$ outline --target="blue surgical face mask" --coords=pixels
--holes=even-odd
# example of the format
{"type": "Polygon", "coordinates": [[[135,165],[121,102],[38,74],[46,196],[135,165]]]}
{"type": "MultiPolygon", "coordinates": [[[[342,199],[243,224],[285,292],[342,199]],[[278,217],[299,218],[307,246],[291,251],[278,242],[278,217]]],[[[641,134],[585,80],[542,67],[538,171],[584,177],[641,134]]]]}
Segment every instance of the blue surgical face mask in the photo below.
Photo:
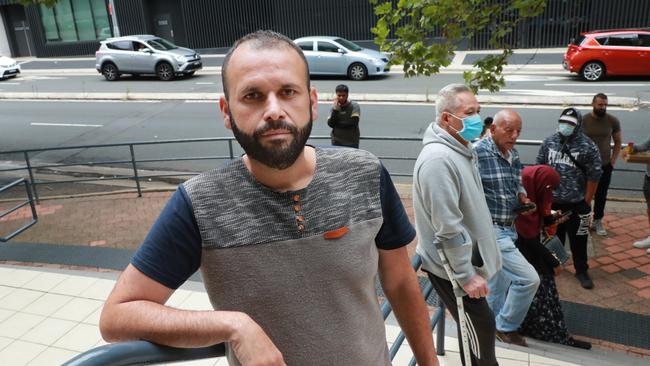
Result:
{"type": "Polygon", "coordinates": [[[449,114],[461,120],[463,124],[463,130],[459,131],[452,127],[454,126],[449,126],[453,129],[466,141],[470,142],[479,137],[483,129],[483,121],[478,113],[464,118],[461,118],[449,112],[449,114]]]}
{"type": "Polygon", "coordinates": [[[572,135],[576,127],[576,126],[573,125],[569,123],[559,123],[558,130],[559,133],[564,136],[567,137],[572,135]]]}

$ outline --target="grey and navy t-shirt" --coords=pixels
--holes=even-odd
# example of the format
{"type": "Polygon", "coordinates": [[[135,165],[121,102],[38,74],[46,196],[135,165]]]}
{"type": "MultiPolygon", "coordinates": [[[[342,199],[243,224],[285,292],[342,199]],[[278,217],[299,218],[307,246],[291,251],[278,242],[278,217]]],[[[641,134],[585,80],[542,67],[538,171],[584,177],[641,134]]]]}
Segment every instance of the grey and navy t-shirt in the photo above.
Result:
{"type": "MultiPolygon", "coordinates": [[[[306,188],[291,192],[276,192],[262,185],[251,176],[240,158],[225,166],[202,174],[183,184],[171,198],[132,261],[134,266],[151,278],[170,288],[177,288],[200,267],[211,303],[218,310],[243,311],[259,323],[283,354],[288,365],[389,365],[383,322],[374,289],[378,265],[378,248],[388,250],[402,247],[413,240],[415,233],[389,175],[375,156],[362,150],[316,147],[316,169],[313,180],[306,188]]],[[[234,365],[239,364],[229,352],[229,361],[234,365]]]]}

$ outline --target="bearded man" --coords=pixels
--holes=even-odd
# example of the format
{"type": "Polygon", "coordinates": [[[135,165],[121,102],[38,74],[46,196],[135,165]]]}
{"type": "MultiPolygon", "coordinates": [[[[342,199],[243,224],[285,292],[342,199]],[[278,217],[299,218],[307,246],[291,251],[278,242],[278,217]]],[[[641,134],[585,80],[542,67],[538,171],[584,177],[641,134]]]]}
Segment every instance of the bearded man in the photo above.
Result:
{"type": "Polygon", "coordinates": [[[356,149],[320,148],[306,145],[317,110],[317,92],[310,87],[308,67],[302,52],[289,38],[271,31],[254,32],[237,41],[227,55],[222,68],[223,95],[219,105],[226,124],[246,153],[224,166],[199,175],[179,186],[106,301],[99,324],[103,337],[109,342],[140,339],[175,347],[201,347],[225,342],[230,365],[390,365],[383,322],[374,287],[377,273],[419,365],[438,365],[429,324],[428,313],[405,247],[416,236],[389,176],[376,157],[356,149]],[[171,294],[199,268],[214,310],[194,311],[175,309],[164,305],[171,294]]]}

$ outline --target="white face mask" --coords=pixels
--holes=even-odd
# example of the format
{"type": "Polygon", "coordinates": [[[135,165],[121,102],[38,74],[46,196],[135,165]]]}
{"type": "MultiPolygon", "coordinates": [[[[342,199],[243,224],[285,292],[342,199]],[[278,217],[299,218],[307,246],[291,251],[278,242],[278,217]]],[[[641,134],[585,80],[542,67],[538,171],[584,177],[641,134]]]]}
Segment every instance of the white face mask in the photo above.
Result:
{"type": "Polygon", "coordinates": [[[569,123],[559,123],[558,130],[559,133],[564,136],[567,137],[572,135],[576,127],[576,126],[569,123]]]}

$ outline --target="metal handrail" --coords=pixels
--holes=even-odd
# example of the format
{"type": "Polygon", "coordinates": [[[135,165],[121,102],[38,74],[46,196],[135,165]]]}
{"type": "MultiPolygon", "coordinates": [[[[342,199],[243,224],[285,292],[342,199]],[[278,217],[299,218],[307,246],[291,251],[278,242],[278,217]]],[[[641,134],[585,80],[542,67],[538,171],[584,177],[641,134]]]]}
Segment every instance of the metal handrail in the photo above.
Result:
{"type": "Polygon", "coordinates": [[[33,198],[30,184],[25,178],[21,178],[0,188],[0,193],[5,191],[20,184],[24,184],[25,186],[27,196],[27,200],[22,202],[11,208],[0,213],[0,219],[12,213],[29,204],[31,209],[32,218],[30,222],[27,223],[11,233],[7,235],[0,238],[0,242],[6,242],[29,228],[38,222],[38,217],[36,209],[35,202],[33,198]]]}
{"type": "Polygon", "coordinates": [[[187,361],[210,358],[223,357],[225,354],[225,346],[222,344],[201,348],[177,348],[164,346],[146,341],[133,341],[129,342],[123,342],[105,345],[94,348],[76,356],[63,364],[62,366],[104,366],[106,365],[119,366],[149,365],[172,362],[187,361]]]}
{"type": "MultiPolygon", "coordinates": [[[[444,343],[445,331],[445,306],[442,301],[438,301],[438,308],[431,319],[431,330],[436,329],[436,351],[438,355],[444,355],[445,353],[444,343]]],[[[389,350],[390,361],[393,361],[405,339],[405,334],[401,330],[389,350]]],[[[381,310],[384,321],[386,320],[392,311],[392,307],[387,299],[381,304],[381,310]]],[[[422,262],[421,256],[419,254],[415,254],[411,261],[412,268],[416,271],[420,269],[422,262]]],[[[427,284],[422,291],[425,302],[434,290],[431,282],[427,280],[427,284]]],[[[410,361],[409,365],[415,365],[416,363],[415,357],[413,356],[410,361]]]]}
{"type": "MultiPolygon", "coordinates": [[[[233,147],[234,137],[211,137],[208,138],[174,139],[151,141],[140,141],[105,144],[62,146],[56,147],[8,151],[0,152],[0,155],[15,154],[22,154],[26,165],[17,167],[0,169],[0,173],[14,171],[27,170],[32,191],[37,202],[39,202],[39,196],[37,186],[43,184],[56,184],[97,181],[124,180],[134,180],[139,197],[143,194],[140,183],[143,178],[157,177],[163,175],[150,175],[140,176],[138,165],[144,163],[212,160],[231,160],[235,158],[233,147]],[[228,146],[228,155],[220,155],[179,157],[168,157],[152,159],[136,159],[136,147],[166,144],[193,143],[204,143],[206,142],[226,142],[228,146]],[[130,158],[121,160],[91,161],[77,163],[58,163],[34,164],[29,154],[52,151],[98,149],[112,147],[128,147],[130,158]],[[34,179],[34,172],[39,169],[68,167],[73,166],[99,166],[102,165],[129,165],[132,174],[108,177],[53,181],[49,182],[42,182],[34,179]]],[[[362,136],[361,141],[422,142],[420,137],[402,137],[362,136]]],[[[382,161],[415,161],[417,156],[393,155],[376,155],[382,161]]],[[[542,140],[517,140],[517,146],[541,146],[542,140]]],[[[646,171],[639,169],[622,169],[616,168],[616,172],[644,173],[646,171]]],[[[630,188],[611,186],[609,189],[623,191],[640,191],[640,188],[630,188]]],[[[391,175],[398,177],[411,177],[412,173],[391,172],[391,175]]],[[[164,176],[188,176],[198,174],[198,172],[184,172],[177,174],[172,174],[164,176]]],[[[324,140],[329,141],[330,136],[311,136],[309,140],[324,140]]]]}
{"type": "MultiPolygon", "coordinates": [[[[94,348],[80,354],[66,362],[61,366],[101,366],[105,365],[118,366],[148,365],[169,362],[186,361],[225,356],[225,344],[218,344],[213,346],[201,348],[177,348],[159,345],[148,341],[131,341],[109,344],[94,348]]],[[[437,342],[436,347],[438,355],[444,355],[445,317],[444,319],[445,308],[443,303],[439,301],[439,306],[431,321],[431,329],[437,326],[437,342]]],[[[401,331],[389,351],[391,361],[393,360],[405,339],[405,334],[401,331]]],[[[381,310],[384,320],[389,316],[392,310],[389,302],[385,300],[381,306],[381,310]]],[[[417,253],[412,260],[412,268],[417,271],[421,265],[421,258],[417,253]]],[[[434,289],[429,281],[423,291],[423,295],[426,300],[434,289]]],[[[414,356],[411,360],[410,365],[416,365],[414,356]]]]}

